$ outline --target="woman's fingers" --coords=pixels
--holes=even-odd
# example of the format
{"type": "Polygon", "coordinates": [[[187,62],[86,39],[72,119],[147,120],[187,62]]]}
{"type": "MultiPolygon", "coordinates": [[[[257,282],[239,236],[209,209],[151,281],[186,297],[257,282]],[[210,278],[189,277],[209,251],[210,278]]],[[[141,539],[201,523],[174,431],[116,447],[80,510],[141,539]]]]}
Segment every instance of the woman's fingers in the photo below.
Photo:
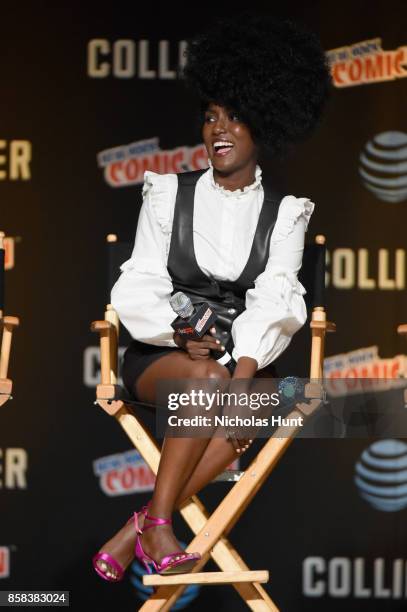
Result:
{"type": "Polygon", "coordinates": [[[188,351],[197,351],[202,349],[209,350],[213,349],[218,350],[222,350],[222,346],[220,342],[208,335],[204,335],[202,339],[198,340],[187,340],[186,346],[188,351]]]}
{"type": "Polygon", "coordinates": [[[221,344],[220,340],[215,338],[209,334],[205,334],[199,341],[199,343],[214,349],[219,350],[222,345],[221,344]]]}
{"type": "MultiPolygon", "coordinates": [[[[210,356],[210,351],[213,350],[221,351],[225,350],[225,348],[218,339],[207,333],[202,338],[198,339],[191,339],[184,341],[184,348],[188,353],[191,359],[195,360],[204,359],[208,359],[210,356]]],[[[214,326],[210,330],[211,333],[216,333],[214,326]]]]}
{"type": "Polygon", "coordinates": [[[252,439],[235,439],[234,449],[235,447],[235,449],[238,454],[242,454],[244,452],[249,448],[253,441],[252,439]]]}

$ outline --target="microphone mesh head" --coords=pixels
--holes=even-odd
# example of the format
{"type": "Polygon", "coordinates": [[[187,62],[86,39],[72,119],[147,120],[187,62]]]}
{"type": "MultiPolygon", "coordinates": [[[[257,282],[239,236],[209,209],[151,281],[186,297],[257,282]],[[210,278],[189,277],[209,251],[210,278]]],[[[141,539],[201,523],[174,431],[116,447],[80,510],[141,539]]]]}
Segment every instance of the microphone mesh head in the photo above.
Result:
{"type": "Polygon", "coordinates": [[[180,291],[171,296],[169,301],[172,308],[175,312],[178,315],[182,318],[187,318],[191,316],[194,312],[194,308],[190,299],[187,295],[180,291]]]}

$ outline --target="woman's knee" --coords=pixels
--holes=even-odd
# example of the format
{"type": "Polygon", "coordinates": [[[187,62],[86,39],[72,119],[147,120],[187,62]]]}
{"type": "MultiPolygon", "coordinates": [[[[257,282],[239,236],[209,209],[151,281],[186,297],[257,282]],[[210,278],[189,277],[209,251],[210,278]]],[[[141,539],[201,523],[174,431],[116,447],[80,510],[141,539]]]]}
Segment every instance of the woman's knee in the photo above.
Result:
{"type": "Polygon", "coordinates": [[[229,371],[226,367],[218,363],[212,359],[205,360],[194,361],[192,366],[191,364],[191,378],[199,378],[215,380],[225,380],[231,378],[229,371]]]}

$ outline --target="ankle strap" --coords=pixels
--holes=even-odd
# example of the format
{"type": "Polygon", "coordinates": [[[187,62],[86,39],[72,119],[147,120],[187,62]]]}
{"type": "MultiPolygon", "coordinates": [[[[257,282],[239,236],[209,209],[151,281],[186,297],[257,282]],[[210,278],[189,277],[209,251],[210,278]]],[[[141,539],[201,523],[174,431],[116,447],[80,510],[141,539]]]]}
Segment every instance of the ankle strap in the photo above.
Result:
{"type": "Polygon", "coordinates": [[[156,526],[173,524],[172,523],[172,519],[165,519],[151,516],[146,513],[145,514],[145,520],[147,520],[151,521],[151,524],[147,525],[143,524],[143,531],[156,526]]]}

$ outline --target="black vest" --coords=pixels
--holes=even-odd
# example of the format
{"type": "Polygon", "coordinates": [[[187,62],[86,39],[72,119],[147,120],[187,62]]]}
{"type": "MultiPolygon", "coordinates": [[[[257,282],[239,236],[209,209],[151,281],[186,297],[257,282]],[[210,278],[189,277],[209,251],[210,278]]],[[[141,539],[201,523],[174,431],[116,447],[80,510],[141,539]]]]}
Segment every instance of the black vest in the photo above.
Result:
{"type": "Polygon", "coordinates": [[[240,276],[234,281],[218,281],[202,272],[196,260],[193,242],[193,219],[195,188],[198,179],[207,170],[201,170],[178,174],[178,187],[167,267],[174,286],[173,294],[180,290],[191,298],[192,303],[207,302],[217,313],[216,327],[222,338],[227,351],[231,354],[234,346],[231,334],[232,323],[245,309],[245,299],[246,291],[254,287],[254,281],[264,270],[268,261],[270,240],[277,217],[281,196],[273,192],[263,182],[264,200],[248,260],[240,276]]]}

